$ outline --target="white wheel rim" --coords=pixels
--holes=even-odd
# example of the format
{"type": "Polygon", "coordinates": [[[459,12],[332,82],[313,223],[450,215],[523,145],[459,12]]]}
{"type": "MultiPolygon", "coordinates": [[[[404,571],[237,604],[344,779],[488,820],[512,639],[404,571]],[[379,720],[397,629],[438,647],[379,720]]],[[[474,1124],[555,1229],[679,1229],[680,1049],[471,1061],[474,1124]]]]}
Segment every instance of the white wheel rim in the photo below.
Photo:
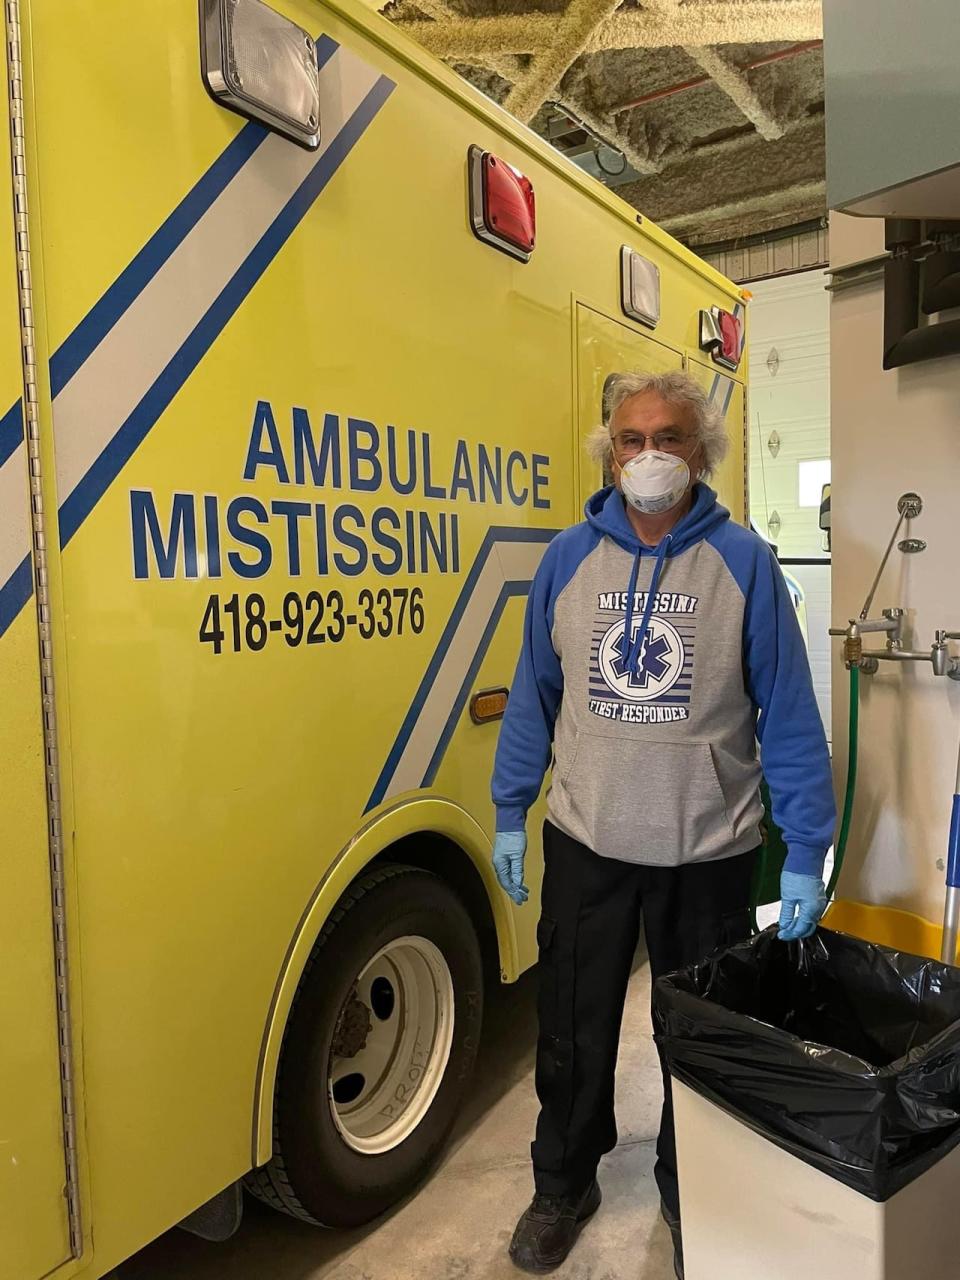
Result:
{"type": "Polygon", "coordinates": [[[436,1096],[450,1059],[454,1026],[454,990],[449,968],[441,951],[426,938],[407,935],[393,940],[370,960],[359,975],[340,1015],[350,1006],[362,1025],[348,1056],[336,1056],[337,1036],[331,1058],[327,1092],[334,1122],[347,1145],[361,1154],[380,1155],[397,1147],[417,1128],[436,1096]],[[362,1033],[363,1009],[368,1029],[362,1033]]]}

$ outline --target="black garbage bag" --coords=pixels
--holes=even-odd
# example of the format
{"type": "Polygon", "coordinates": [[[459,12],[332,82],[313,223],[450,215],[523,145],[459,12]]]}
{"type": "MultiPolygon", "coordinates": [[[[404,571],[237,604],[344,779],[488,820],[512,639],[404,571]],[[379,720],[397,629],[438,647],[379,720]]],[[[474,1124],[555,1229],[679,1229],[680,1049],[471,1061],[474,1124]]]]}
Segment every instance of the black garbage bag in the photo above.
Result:
{"type": "Polygon", "coordinates": [[[673,1076],[780,1147],[874,1200],[884,1201],[935,1164],[960,1141],[960,969],[822,929],[806,943],[783,944],[772,929],[656,982],[654,1002],[656,1037],[673,1076]]]}

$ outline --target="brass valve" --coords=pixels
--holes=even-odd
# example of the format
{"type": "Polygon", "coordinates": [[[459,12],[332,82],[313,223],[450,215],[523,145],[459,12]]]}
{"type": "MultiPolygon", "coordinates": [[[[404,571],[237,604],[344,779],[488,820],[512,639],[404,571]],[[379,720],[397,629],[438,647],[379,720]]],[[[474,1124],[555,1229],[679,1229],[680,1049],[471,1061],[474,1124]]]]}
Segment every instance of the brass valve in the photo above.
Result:
{"type": "Polygon", "coordinates": [[[863,643],[860,633],[852,634],[848,632],[845,636],[843,646],[843,660],[848,668],[858,667],[862,662],[863,643]]]}

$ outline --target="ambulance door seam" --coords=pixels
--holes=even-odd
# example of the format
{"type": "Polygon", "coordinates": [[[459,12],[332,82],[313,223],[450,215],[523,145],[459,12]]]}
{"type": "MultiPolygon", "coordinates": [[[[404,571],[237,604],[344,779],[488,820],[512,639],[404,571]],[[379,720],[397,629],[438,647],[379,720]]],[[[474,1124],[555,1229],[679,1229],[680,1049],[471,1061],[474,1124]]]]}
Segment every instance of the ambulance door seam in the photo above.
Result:
{"type": "Polygon", "coordinates": [[[24,398],[24,432],[29,461],[32,534],[40,656],[54,952],[66,1190],[71,1256],[78,1259],[82,1252],[82,1230],[79,1187],[68,959],[56,699],[44,505],[42,500],[39,407],[29,231],[23,73],[19,0],[5,0],[7,55],[19,312],[24,398]]]}

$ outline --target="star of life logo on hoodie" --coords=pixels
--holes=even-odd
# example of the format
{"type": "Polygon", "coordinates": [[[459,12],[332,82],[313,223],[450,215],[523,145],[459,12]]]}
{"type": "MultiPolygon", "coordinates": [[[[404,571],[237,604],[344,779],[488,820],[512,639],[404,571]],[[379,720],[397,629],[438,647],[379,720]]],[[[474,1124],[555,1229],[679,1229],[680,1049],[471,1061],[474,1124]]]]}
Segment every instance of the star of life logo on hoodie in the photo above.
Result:
{"type": "Polygon", "coordinates": [[[697,597],[664,592],[655,597],[648,628],[635,663],[628,663],[631,641],[636,642],[647,601],[646,592],[635,594],[630,638],[626,633],[625,615],[627,602],[626,593],[603,593],[599,597],[591,656],[589,711],[603,718],[642,724],[664,724],[688,719],[692,682],[697,597]]]}
{"type": "MultiPolygon", "coordinates": [[[[685,655],[683,643],[675,628],[664,619],[651,617],[641,648],[639,660],[634,671],[627,666],[628,646],[624,620],[611,626],[600,643],[598,656],[600,672],[609,689],[623,698],[634,701],[651,701],[671,690],[682,673],[685,655]]],[[[641,625],[641,618],[635,618],[631,631],[631,640],[635,640],[641,625]]]]}

